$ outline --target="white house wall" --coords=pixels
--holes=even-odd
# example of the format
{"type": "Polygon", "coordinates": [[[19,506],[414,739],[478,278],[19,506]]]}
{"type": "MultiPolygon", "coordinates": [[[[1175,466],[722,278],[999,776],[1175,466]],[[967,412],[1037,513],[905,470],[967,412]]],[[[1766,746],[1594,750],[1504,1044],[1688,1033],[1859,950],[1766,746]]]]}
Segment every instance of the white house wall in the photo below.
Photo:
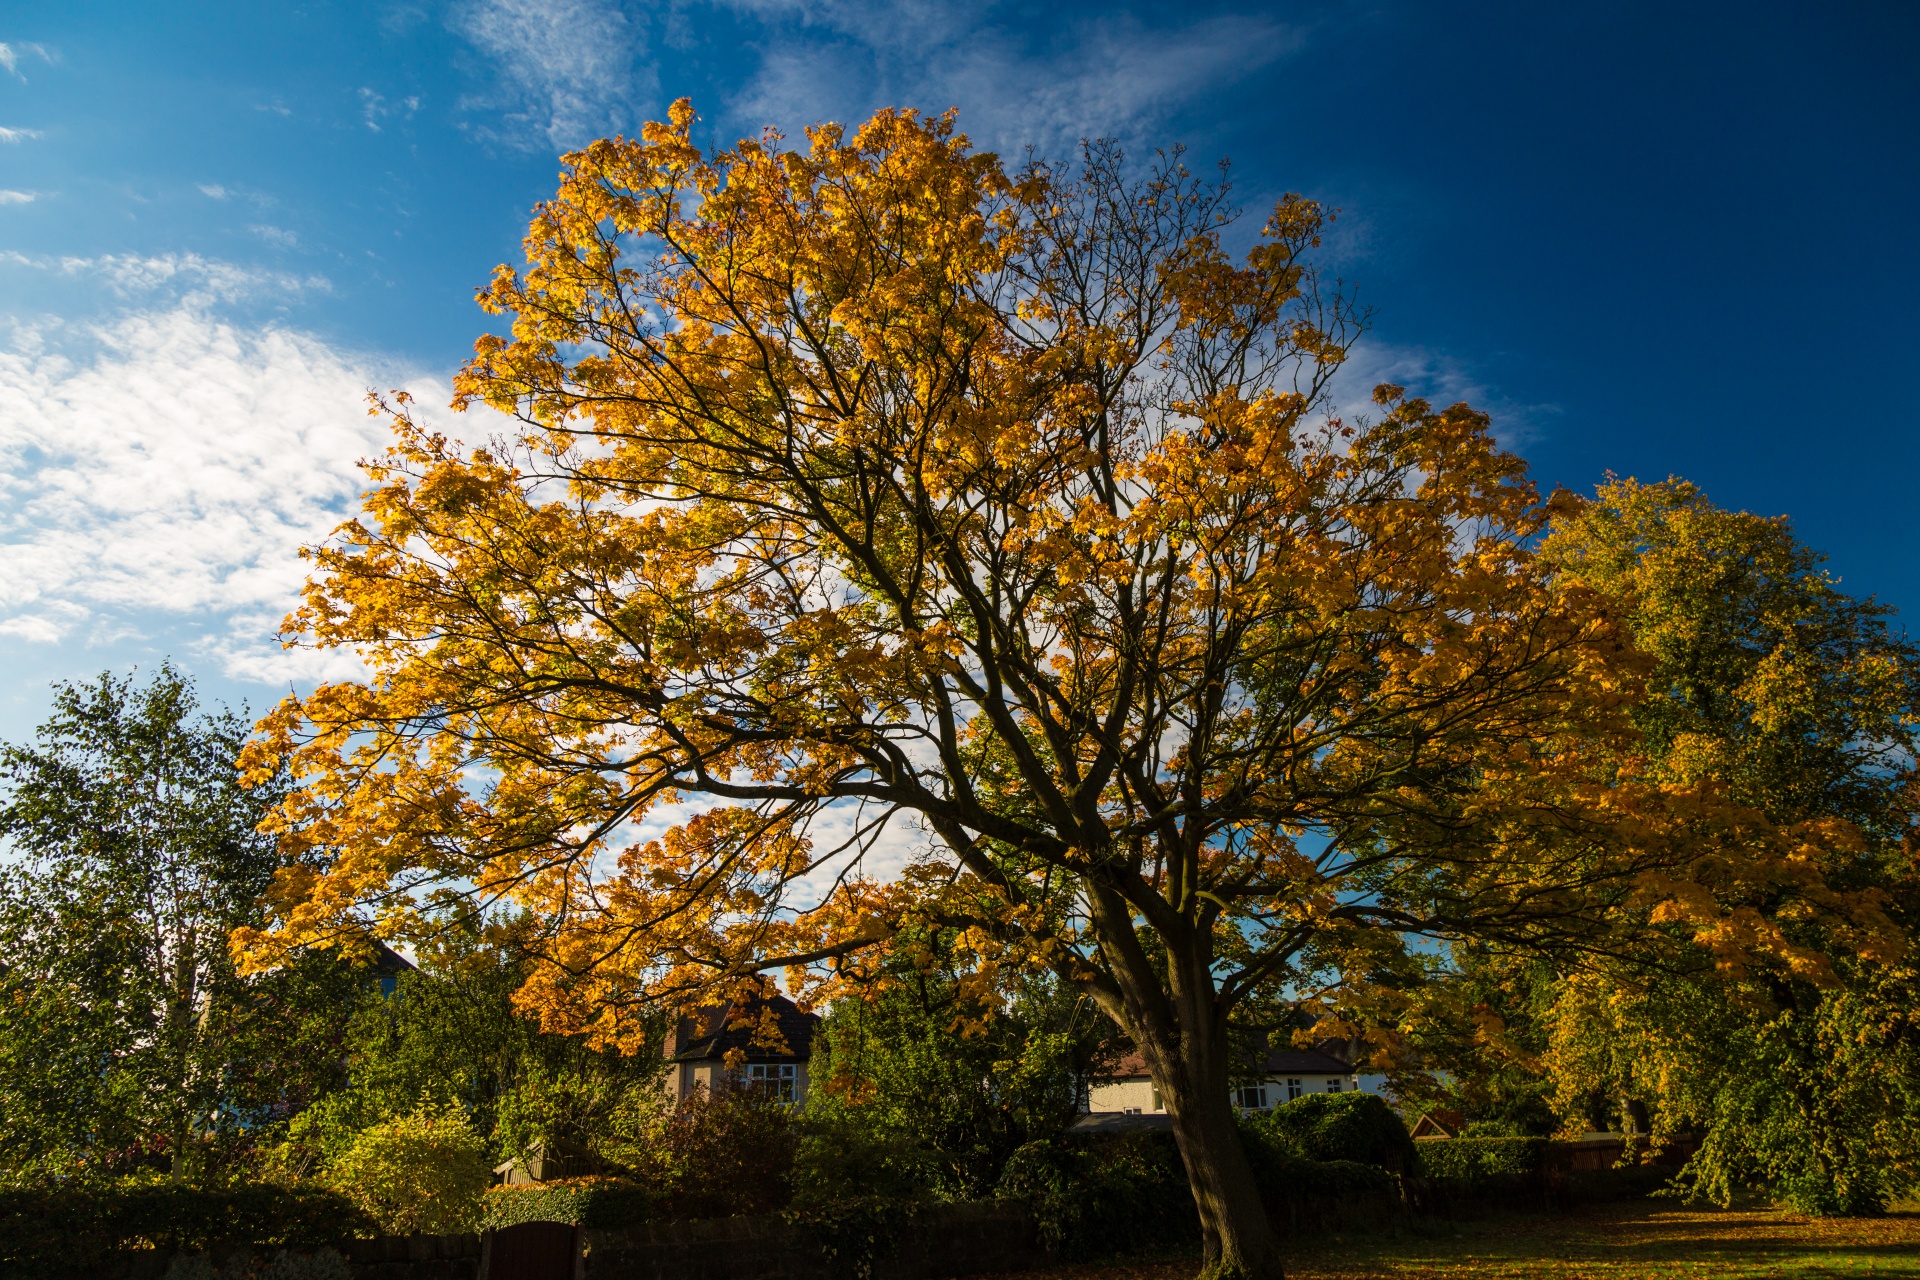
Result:
{"type": "MultiPolygon", "coordinates": [[[[1150,1078],[1134,1077],[1092,1087],[1089,1092],[1089,1111],[1094,1113],[1127,1112],[1150,1113],[1164,1110],[1164,1106],[1157,1105],[1150,1078]]],[[[1372,1089],[1365,1089],[1367,1080],[1384,1081],[1384,1077],[1360,1077],[1353,1075],[1305,1074],[1291,1077],[1279,1076],[1267,1079],[1267,1105],[1271,1107],[1287,1101],[1288,1079],[1300,1080],[1302,1094],[1329,1092],[1379,1091],[1378,1084],[1372,1089]]]]}

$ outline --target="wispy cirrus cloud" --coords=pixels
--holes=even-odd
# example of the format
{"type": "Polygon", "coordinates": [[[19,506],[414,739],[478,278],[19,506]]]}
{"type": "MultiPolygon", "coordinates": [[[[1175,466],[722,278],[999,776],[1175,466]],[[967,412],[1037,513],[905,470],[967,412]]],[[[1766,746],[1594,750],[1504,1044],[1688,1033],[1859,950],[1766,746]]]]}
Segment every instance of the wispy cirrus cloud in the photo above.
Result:
{"type": "Polygon", "coordinates": [[[43,63],[52,64],[54,55],[43,45],[38,43],[14,43],[0,42],[0,68],[25,83],[26,78],[19,68],[21,61],[36,58],[43,63]]]}
{"type": "Polygon", "coordinates": [[[1350,419],[1379,414],[1370,397],[1375,386],[1390,383],[1441,406],[1464,402],[1492,416],[1495,435],[1506,448],[1515,448],[1537,437],[1564,410],[1555,403],[1524,403],[1504,394],[1484,370],[1454,356],[1420,345],[1388,343],[1365,335],[1354,345],[1330,387],[1331,411],[1350,419]]]}
{"type": "Polygon", "coordinates": [[[195,310],[217,303],[233,303],[273,294],[289,295],[331,291],[331,281],[315,273],[304,276],[206,258],[197,254],[64,256],[30,255],[10,251],[0,252],[0,263],[70,277],[96,279],[118,297],[150,299],[157,294],[195,310]]]}
{"type": "Polygon", "coordinates": [[[644,59],[647,42],[643,24],[612,0],[470,0],[454,12],[454,27],[493,61],[501,76],[495,94],[469,101],[469,106],[502,108],[504,127],[482,131],[517,144],[569,149],[611,132],[630,129],[657,96],[657,73],[644,59]]]}
{"type": "Polygon", "coordinates": [[[12,144],[24,141],[37,139],[43,136],[40,130],[24,128],[13,128],[0,126],[0,144],[12,144]]]}
{"type": "Polygon", "coordinates": [[[14,205],[31,203],[36,199],[38,193],[11,189],[0,189],[0,205],[14,205]]]}
{"type": "Polygon", "coordinates": [[[1119,10],[1044,30],[1027,13],[944,0],[834,0],[816,5],[787,0],[722,0],[766,24],[768,39],[759,71],[728,111],[741,124],[775,123],[789,129],[822,118],[857,119],[884,105],[960,109],[962,125],[977,140],[1004,149],[1029,143],[1055,147],[1089,136],[1123,136],[1151,126],[1206,91],[1231,83],[1303,48],[1307,33],[1264,12],[1214,14],[1183,21],[1150,23],[1119,10]]]}

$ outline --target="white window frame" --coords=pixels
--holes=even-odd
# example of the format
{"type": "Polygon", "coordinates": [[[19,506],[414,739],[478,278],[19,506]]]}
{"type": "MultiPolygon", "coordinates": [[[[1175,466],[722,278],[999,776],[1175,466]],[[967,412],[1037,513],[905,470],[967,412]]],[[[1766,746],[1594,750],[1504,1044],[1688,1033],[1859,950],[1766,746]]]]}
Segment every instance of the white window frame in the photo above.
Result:
{"type": "Polygon", "coordinates": [[[1265,1110],[1268,1105],[1267,1085],[1263,1082],[1258,1084],[1241,1086],[1234,1089],[1234,1105],[1241,1110],[1265,1110]]]}
{"type": "Polygon", "coordinates": [[[1286,1083],[1287,1100],[1291,1101],[1301,1097],[1305,1091],[1302,1078],[1287,1078],[1286,1083]]]}
{"type": "Polygon", "coordinates": [[[793,1063],[749,1063],[744,1070],[744,1080],[749,1087],[761,1090],[774,1100],[784,1104],[792,1104],[798,1100],[798,1078],[797,1065],[793,1063]]]}

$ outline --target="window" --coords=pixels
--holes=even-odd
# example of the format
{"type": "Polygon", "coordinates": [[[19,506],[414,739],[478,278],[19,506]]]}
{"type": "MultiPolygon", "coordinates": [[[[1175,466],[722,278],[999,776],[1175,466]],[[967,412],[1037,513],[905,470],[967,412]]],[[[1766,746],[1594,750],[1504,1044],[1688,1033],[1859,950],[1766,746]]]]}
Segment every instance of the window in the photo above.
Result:
{"type": "Polygon", "coordinates": [[[1157,1085],[1151,1087],[1151,1091],[1152,1111],[1159,1112],[1164,1110],[1161,1093],[1157,1085]]]}
{"type": "Polygon", "coordinates": [[[1288,1078],[1286,1082],[1287,1097],[1289,1101],[1299,1098],[1304,1093],[1303,1083],[1300,1078],[1288,1078]]]}
{"type": "Polygon", "coordinates": [[[1234,1091],[1234,1105],[1242,1109],[1261,1110],[1266,1108],[1266,1088],[1263,1084],[1240,1087],[1234,1091]]]}
{"type": "Polygon", "coordinates": [[[1341,1081],[1337,1078],[1330,1078],[1327,1082],[1327,1092],[1332,1093],[1337,1093],[1341,1091],[1341,1081]]]}
{"type": "Polygon", "coordinates": [[[761,1091],[771,1099],[784,1103],[796,1102],[797,1084],[797,1065],[790,1063],[757,1063],[746,1066],[745,1082],[748,1088],[761,1091]]]}

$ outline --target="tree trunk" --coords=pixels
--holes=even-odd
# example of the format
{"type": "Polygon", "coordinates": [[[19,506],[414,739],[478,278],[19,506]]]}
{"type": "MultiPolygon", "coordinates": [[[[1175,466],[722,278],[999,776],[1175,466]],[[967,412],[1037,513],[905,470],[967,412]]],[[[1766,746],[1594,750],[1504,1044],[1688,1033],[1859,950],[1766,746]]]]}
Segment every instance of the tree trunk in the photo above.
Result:
{"type": "MultiPolygon", "coordinates": [[[[1277,1241],[1242,1146],[1229,1093],[1230,1077],[1226,1029],[1202,965],[1183,966],[1176,961],[1164,1011],[1174,1013],[1171,1021],[1150,1016],[1129,1018],[1131,1033],[1173,1122],[1175,1138],[1185,1164],[1201,1227],[1204,1258],[1201,1280],[1284,1280],[1277,1241]]],[[[1145,1002],[1135,996],[1127,1005],[1144,1011],[1145,1002]]]]}
{"type": "Polygon", "coordinates": [[[1160,1071],[1153,1072],[1173,1122],[1176,1140],[1185,1163],[1200,1222],[1204,1257],[1201,1280],[1284,1280],[1277,1241],[1237,1131],[1224,1070],[1195,1073],[1193,1087],[1182,1087],[1183,1082],[1159,1081],[1160,1071]]]}

